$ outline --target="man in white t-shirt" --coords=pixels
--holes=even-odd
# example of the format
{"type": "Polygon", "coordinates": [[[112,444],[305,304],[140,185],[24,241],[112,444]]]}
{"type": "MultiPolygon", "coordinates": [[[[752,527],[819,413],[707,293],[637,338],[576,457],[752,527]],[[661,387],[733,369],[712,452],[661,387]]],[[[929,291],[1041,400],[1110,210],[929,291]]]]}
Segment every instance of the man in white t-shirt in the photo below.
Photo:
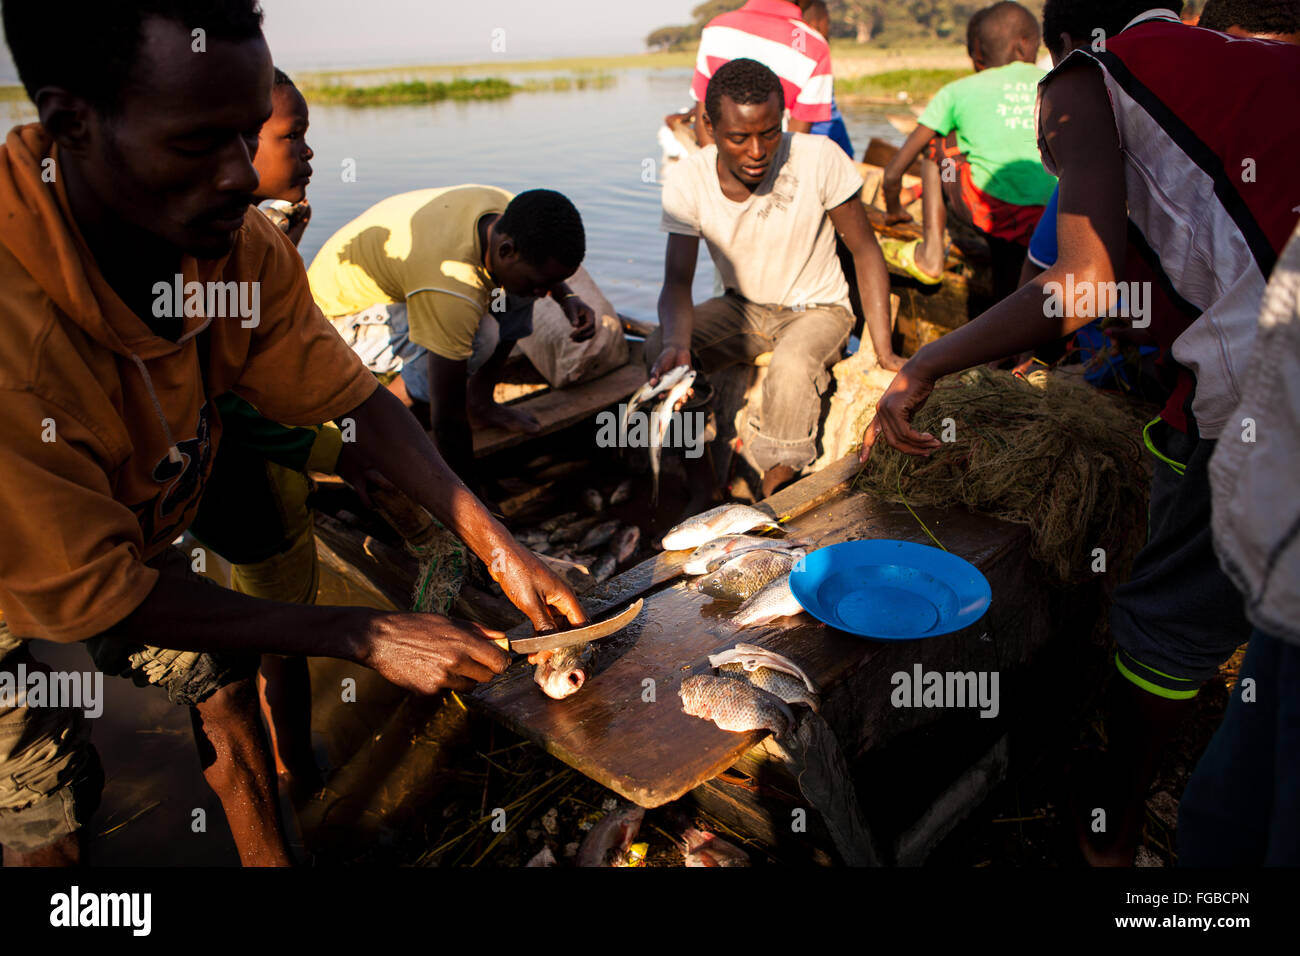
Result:
{"type": "Polygon", "coordinates": [[[782,132],[783,90],[777,75],[755,60],[737,59],[718,69],[708,85],[704,117],[715,142],[679,164],[664,185],[662,229],[668,233],[664,285],[659,301],[660,325],[647,344],[652,380],[695,357],[705,373],[772,355],[758,408],[749,407],[741,419],[741,453],[763,475],[762,494],[768,496],[815,460],[822,400],[830,381],[829,367],[840,359],[853,325],[848,286],[836,255],[835,232],[839,233],[853,255],[867,329],[862,348],[873,348],[880,366],[896,371],[904,362],[892,352],[887,270],[858,197],[863,181],[852,161],[827,137],[782,132]],[[696,306],[690,292],[702,236],[727,292],[696,306]]]}

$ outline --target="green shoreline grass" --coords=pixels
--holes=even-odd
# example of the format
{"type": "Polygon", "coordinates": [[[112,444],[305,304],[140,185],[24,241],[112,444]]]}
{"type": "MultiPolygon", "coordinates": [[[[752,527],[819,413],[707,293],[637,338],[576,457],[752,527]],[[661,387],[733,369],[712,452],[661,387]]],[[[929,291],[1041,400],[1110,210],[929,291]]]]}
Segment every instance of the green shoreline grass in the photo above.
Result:
{"type": "Polygon", "coordinates": [[[971,74],[972,69],[902,69],[844,79],[837,79],[835,83],[836,96],[845,98],[862,97],[895,98],[899,92],[905,92],[911,100],[928,100],[942,87],[955,80],[971,74]]]}

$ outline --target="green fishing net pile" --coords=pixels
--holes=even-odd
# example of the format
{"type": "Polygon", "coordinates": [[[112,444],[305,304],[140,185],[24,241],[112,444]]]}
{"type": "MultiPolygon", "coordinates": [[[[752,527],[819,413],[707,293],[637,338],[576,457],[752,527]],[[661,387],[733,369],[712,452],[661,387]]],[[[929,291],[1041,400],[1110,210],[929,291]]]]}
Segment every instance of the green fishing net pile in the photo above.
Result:
{"type": "MultiPolygon", "coordinates": [[[[1075,583],[1094,576],[1094,548],[1104,548],[1108,583],[1126,579],[1134,555],[1145,541],[1149,475],[1142,454],[1141,421],[1150,408],[1127,405],[1082,382],[1077,376],[1036,371],[1027,380],[982,367],[941,379],[913,422],[917,430],[942,439],[947,418],[956,437],[927,458],[904,455],[879,439],[858,481],[859,488],[885,500],[917,505],[961,505],[997,518],[1029,526],[1032,555],[1061,583],[1075,583]]],[[[857,425],[860,434],[869,422],[873,409],[857,425]]]]}
{"type": "Polygon", "coordinates": [[[419,571],[412,595],[412,610],[446,614],[458,596],[466,572],[467,558],[467,549],[457,537],[439,523],[437,533],[417,549],[408,544],[408,549],[420,560],[419,571]]]}

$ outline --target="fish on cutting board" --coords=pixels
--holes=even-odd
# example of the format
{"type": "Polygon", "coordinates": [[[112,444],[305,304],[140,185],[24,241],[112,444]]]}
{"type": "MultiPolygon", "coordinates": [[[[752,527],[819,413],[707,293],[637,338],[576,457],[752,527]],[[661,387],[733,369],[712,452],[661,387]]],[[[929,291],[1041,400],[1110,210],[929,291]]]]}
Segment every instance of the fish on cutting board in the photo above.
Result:
{"type": "Polygon", "coordinates": [[[718,669],[721,675],[746,681],[756,687],[774,695],[788,704],[801,704],[809,707],[815,712],[819,712],[820,702],[817,695],[810,691],[801,679],[787,672],[767,667],[759,667],[751,671],[745,669],[744,665],[737,661],[722,664],[718,669]]]}
{"type": "Polygon", "coordinates": [[[718,600],[740,602],[746,600],[775,578],[789,574],[796,562],[807,553],[801,549],[786,550],[749,550],[733,558],[714,571],[697,580],[696,585],[700,591],[718,600]]]}
{"type": "Polygon", "coordinates": [[[736,732],[745,732],[766,728],[780,738],[787,736],[794,728],[795,718],[788,705],[777,697],[752,685],[748,682],[727,677],[708,675],[693,675],[682,683],[679,693],[684,713],[712,721],[721,729],[736,732]]]}
{"type": "Polygon", "coordinates": [[[723,535],[744,533],[758,527],[780,529],[779,524],[768,515],[750,506],[734,503],[719,506],[692,517],[674,527],[663,536],[662,545],[665,550],[680,550],[693,549],[723,535]]]}
{"type": "Polygon", "coordinates": [[[802,681],[810,692],[817,693],[818,688],[801,668],[792,660],[769,649],[746,643],[738,643],[733,648],[711,655],[708,660],[711,666],[719,668],[726,664],[734,662],[739,663],[746,671],[753,671],[764,666],[793,676],[802,681]]]}
{"type": "Polygon", "coordinates": [[[539,653],[534,672],[534,681],[547,696],[559,701],[579,691],[588,678],[595,655],[595,647],[592,642],[539,653]]]}
{"type": "Polygon", "coordinates": [[[713,539],[695,549],[683,566],[684,573],[691,575],[705,574],[714,571],[729,559],[750,550],[776,550],[809,547],[809,542],[799,538],[776,538],[744,534],[726,534],[713,539]]]}
{"type": "Polygon", "coordinates": [[[781,618],[802,613],[803,609],[795,597],[789,583],[789,574],[772,580],[742,604],[732,619],[732,623],[739,628],[752,627],[770,623],[781,618]]]}

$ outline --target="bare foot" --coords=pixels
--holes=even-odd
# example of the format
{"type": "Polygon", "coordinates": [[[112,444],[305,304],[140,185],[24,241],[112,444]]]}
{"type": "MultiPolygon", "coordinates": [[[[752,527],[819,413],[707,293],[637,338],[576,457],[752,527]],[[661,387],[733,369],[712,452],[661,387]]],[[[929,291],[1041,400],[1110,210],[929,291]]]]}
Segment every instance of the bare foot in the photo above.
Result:
{"type": "Polygon", "coordinates": [[[477,428],[490,427],[500,427],[509,431],[533,434],[540,431],[540,424],[534,416],[527,412],[493,402],[488,403],[467,405],[467,415],[470,425],[477,428]]]}
{"type": "Polygon", "coordinates": [[[64,837],[52,844],[24,854],[8,848],[4,848],[3,863],[4,867],[66,867],[75,866],[80,863],[80,830],[64,837]]]}
{"type": "Polygon", "coordinates": [[[937,247],[931,248],[929,244],[923,241],[917,246],[914,257],[915,265],[929,276],[938,277],[943,274],[945,265],[945,258],[943,250],[937,247]]]}
{"type": "Polygon", "coordinates": [[[795,476],[795,470],[787,465],[778,465],[766,472],[762,482],[762,494],[764,499],[771,496],[778,489],[792,480],[795,476]]]}

